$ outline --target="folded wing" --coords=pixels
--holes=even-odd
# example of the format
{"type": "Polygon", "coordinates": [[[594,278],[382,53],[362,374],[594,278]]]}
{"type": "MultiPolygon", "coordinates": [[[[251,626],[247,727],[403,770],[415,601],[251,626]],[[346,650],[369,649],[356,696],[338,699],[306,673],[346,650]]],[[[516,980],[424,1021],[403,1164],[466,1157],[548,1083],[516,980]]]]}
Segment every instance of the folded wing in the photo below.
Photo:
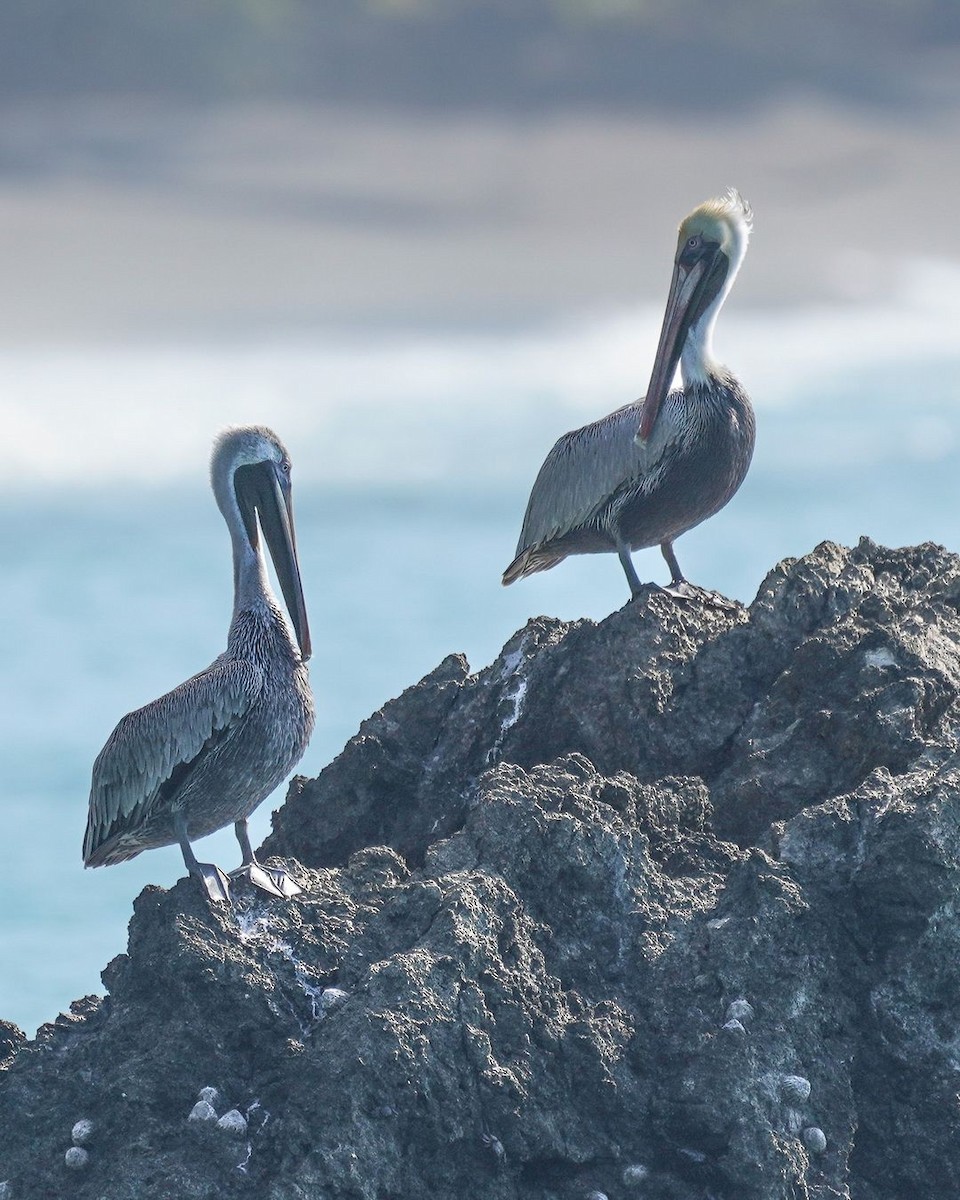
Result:
{"type": "Polygon", "coordinates": [[[223,658],[160,698],[122,718],[94,763],[83,855],[86,866],[93,866],[137,854],[134,833],[183,787],[196,765],[234,734],[262,689],[262,672],[252,663],[223,658]],[[130,854],[111,844],[126,835],[132,836],[130,854]]]}
{"type": "Polygon", "coordinates": [[[626,488],[643,491],[657,485],[669,430],[667,421],[660,421],[647,445],[638,445],[635,438],[639,425],[641,402],[635,402],[560,438],[549,453],[538,474],[529,499],[515,558],[503,575],[504,584],[550,566],[565,556],[565,552],[551,553],[551,543],[601,522],[606,510],[626,488]]]}

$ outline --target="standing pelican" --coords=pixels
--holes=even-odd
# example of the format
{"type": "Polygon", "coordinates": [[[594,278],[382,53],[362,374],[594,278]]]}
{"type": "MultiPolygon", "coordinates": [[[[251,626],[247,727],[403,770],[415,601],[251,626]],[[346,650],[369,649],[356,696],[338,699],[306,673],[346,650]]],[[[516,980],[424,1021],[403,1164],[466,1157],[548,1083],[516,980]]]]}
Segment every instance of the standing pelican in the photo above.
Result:
{"type": "Polygon", "coordinates": [[[617,551],[633,596],[642,588],[631,559],[632,550],[658,544],[672,574],[668,592],[689,596],[698,592],[683,577],[672,546],[675,539],[721,509],[739,488],[749,468],[756,436],[753,408],[735,376],[712,358],[713,326],[746,252],[753,213],[737,191],[701,204],[681,223],[674,272],[647,396],[558,439],[541,468],[530,495],[515,558],[503,574],[504,586],[537,571],[549,569],[570,554],[617,551]],[[683,387],[669,391],[679,362],[683,387]]]}
{"type": "Polygon", "coordinates": [[[290,456],[273,431],[257,426],[229,429],[215,443],[211,464],[212,491],[230,532],[233,553],[234,603],[226,650],[208,667],[167,694],[122,718],[94,763],[83,855],[87,868],[128,860],[147,849],[179,842],[187,869],[200,879],[212,901],[229,902],[229,879],[216,865],[198,862],[189,843],[232,823],[242,851],[242,866],[233,872],[273,895],[290,896],[301,890],[282,870],[264,868],[257,862],[249,840],[246,819],[301,759],[313,728],[314,712],[306,665],[311,649],[293,527],[290,456]],[[296,642],[269,585],[259,531],[268,545],[296,637],[296,642]]]}

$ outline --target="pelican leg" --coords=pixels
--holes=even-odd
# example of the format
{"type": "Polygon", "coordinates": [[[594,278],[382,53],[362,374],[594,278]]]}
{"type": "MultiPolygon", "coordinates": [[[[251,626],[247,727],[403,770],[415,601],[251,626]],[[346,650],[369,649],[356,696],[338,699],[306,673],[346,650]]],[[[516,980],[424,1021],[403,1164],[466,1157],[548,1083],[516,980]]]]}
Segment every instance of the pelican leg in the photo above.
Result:
{"type": "Polygon", "coordinates": [[[242,853],[242,865],[230,873],[231,878],[247,878],[251,884],[270,895],[285,898],[298,894],[303,890],[281,869],[263,867],[257,860],[250,842],[246,818],[236,821],[234,827],[242,853]]]}
{"type": "Polygon", "coordinates": [[[661,552],[671,572],[671,578],[670,583],[664,590],[680,598],[693,598],[700,594],[700,590],[686,580],[679,566],[671,541],[666,541],[660,544],[661,552]]]}
{"type": "Polygon", "coordinates": [[[184,860],[189,873],[199,879],[203,885],[211,902],[230,904],[231,900],[229,882],[228,878],[220,868],[211,863],[202,863],[198,861],[189,842],[185,817],[181,811],[174,817],[174,827],[184,860]]]}
{"type": "Polygon", "coordinates": [[[689,583],[682,574],[671,541],[661,543],[660,549],[671,572],[671,582],[664,590],[675,597],[683,599],[700,599],[717,607],[730,610],[736,609],[737,605],[718,593],[689,583]]]}
{"type": "Polygon", "coordinates": [[[640,581],[632,561],[630,546],[618,534],[616,542],[617,552],[631,591],[631,598],[636,598],[642,590],[643,586],[640,581]]]}

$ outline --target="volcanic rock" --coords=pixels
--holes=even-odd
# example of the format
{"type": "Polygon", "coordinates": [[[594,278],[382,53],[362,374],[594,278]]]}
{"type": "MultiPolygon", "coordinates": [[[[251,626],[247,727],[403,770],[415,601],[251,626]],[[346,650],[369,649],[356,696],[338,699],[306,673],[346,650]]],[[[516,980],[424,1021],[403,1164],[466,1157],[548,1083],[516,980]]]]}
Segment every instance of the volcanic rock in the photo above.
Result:
{"type": "Polygon", "coordinates": [[[9,1200],[253,1196],[276,1200],[580,1200],[589,1195],[657,1200],[885,1200],[953,1195],[960,1172],[960,916],[960,764],[960,560],[934,545],[891,551],[864,540],[853,550],[829,544],[772,570],[749,609],[646,592],[601,623],[534,618],[476,675],[456,655],[371,717],[317,780],[295,780],[262,852],[285,859],[304,893],[282,903],[241,891],[233,908],[211,907],[193,881],[145,890],[135,903],[128,948],[103,971],[107,995],[78,1001],[32,1041],[0,1022],[0,1184],[9,1200]],[[79,1119],[91,1124],[83,1171],[64,1164],[79,1119]],[[210,1119],[189,1119],[202,1091],[210,1119]]]}

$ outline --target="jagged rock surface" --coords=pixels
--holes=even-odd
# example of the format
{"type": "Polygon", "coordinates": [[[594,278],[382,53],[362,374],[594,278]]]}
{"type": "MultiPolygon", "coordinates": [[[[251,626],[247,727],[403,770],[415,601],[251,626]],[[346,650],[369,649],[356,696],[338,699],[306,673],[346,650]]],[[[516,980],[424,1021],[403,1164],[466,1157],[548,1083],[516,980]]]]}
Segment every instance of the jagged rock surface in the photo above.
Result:
{"type": "Polygon", "coordinates": [[[289,858],[306,891],[285,904],[242,896],[233,911],[212,910],[191,880],[137,898],[128,947],[104,972],[107,998],[86,997],[31,1042],[0,1022],[0,1177],[9,1200],[245,1196],[342,1200],[581,1200],[601,1192],[611,1200],[886,1200],[953,1195],[960,1172],[958,1073],[960,1069],[960,766],[956,762],[960,673],[960,560],[933,545],[891,552],[865,541],[852,551],[828,544],[771,572],[749,610],[677,602],[652,590],[600,624],[534,619],[476,676],[455,656],[373,716],[316,781],[295,781],[264,852],[289,858]],[[64,1156],[81,1117],[93,1124],[70,1167],[64,1156]],[[202,1087],[217,1095],[188,1120],[202,1087]]]}

